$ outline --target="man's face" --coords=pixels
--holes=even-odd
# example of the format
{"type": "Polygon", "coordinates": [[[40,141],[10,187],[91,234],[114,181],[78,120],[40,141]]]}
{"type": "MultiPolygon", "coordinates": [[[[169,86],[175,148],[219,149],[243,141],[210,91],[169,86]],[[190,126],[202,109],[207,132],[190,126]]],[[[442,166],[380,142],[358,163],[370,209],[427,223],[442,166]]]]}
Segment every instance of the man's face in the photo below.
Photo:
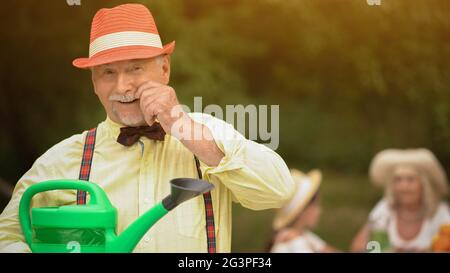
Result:
{"type": "Polygon", "coordinates": [[[95,92],[99,98],[111,120],[127,126],[137,126],[146,125],[144,117],[140,108],[140,100],[134,97],[140,85],[148,81],[153,81],[167,85],[169,81],[170,73],[170,60],[168,55],[147,59],[142,59],[119,61],[107,64],[96,66],[92,68],[92,79],[95,92]]]}

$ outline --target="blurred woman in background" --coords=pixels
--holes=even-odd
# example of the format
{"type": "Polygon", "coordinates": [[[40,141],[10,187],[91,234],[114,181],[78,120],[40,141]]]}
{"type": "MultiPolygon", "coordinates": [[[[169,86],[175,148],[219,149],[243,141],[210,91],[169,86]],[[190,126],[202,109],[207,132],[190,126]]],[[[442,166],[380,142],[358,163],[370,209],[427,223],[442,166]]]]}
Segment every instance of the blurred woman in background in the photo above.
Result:
{"type": "Polygon", "coordinates": [[[332,252],[336,250],[332,247],[328,246],[326,243],[310,230],[316,226],[319,220],[321,212],[319,201],[319,188],[322,177],[321,172],[317,170],[313,170],[306,175],[297,169],[292,169],[291,172],[295,185],[295,192],[291,200],[282,208],[277,213],[273,223],[273,227],[275,231],[272,239],[267,250],[274,253],[293,253],[332,252]]]}
{"type": "Polygon", "coordinates": [[[371,180],[375,185],[385,187],[384,197],[379,201],[368,217],[368,221],[354,238],[351,249],[353,251],[365,251],[372,247],[376,250],[387,252],[425,252],[430,251],[433,237],[437,235],[441,226],[446,223],[450,223],[450,214],[449,209],[443,198],[448,192],[447,178],[441,165],[434,155],[427,149],[414,149],[406,150],[388,149],[377,154],[371,164],[369,172],[371,180]]]}

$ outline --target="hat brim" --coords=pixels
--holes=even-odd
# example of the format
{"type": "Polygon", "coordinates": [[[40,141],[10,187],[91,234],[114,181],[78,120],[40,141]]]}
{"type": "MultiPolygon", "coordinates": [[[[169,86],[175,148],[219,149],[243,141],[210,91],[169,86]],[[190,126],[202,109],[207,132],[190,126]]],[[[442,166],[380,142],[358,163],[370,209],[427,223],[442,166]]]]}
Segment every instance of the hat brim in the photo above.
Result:
{"type": "Polygon", "coordinates": [[[160,48],[145,46],[128,46],[115,48],[103,51],[95,55],[90,58],[79,58],[75,59],[72,63],[75,67],[84,69],[100,65],[114,62],[119,61],[135,59],[143,59],[150,58],[165,54],[170,54],[174,51],[175,45],[175,41],[173,41],[160,48]]]}
{"type": "Polygon", "coordinates": [[[296,169],[292,169],[291,174],[296,185],[294,194],[291,199],[283,208],[279,209],[275,216],[273,223],[273,229],[277,231],[287,226],[295,220],[299,215],[305,209],[319,189],[321,183],[322,177],[322,173],[318,170],[312,170],[306,175],[296,169]],[[301,186],[306,183],[309,185],[306,189],[301,186]],[[309,180],[305,183],[304,179],[309,180]]]}
{"type": "Polygon", "coordinates": [[[425,173],[438,192],[444,195],[448,192],[447,178],[444,170],[440,163],[431,151],[423,148],[419,149],[407,149],[403,150],[399,149],[389,149],[379,152],[372,161],[369,170],[369,174],[372,182],[377,186],[382,187],[386,186],[387,182],[391,179],[394,171],[397,166],[410,166],[425,173]]]}

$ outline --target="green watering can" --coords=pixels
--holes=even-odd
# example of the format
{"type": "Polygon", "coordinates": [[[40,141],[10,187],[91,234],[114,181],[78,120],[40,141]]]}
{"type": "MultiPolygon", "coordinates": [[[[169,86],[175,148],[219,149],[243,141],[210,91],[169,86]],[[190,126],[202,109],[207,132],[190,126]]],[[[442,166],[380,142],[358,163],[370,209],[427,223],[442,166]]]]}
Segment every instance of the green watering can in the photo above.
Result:
{"type": "Polygon", "coordinates": [[[165,198],[131,224],[118,236],[116,235],[117,211],[112,205],[103,190],[97,185],[91,182],[76,180],[54,180],[37,183],[29,187],[24,193],[20,202],[19,217],[25,239],[33,252],[48,253],[66,253],[71,252],[94,253],[114,252],[127,253],[132,251],[144,235],[156,222],[181,203],[211,190],[213,185],[203,180],[184,178],[178,178],[170,181],[172,193],[165,198]],[[33,196],[37,193],[54,190],[70,190],[68,189],[87,191],[90,195],[90,202],[85,205],[72,205],[57,207],[50,207],[32,208],[30,217],[30,203],[33,196]]]}

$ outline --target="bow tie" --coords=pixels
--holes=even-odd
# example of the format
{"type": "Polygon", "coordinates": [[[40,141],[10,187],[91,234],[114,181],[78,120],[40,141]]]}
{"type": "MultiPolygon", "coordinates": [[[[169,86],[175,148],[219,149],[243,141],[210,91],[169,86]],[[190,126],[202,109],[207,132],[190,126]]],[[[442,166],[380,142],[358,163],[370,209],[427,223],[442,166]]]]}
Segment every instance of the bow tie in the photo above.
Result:
{"type": "Polygon", "coordinates": [[[156,140],[160,140],[160,141],[164,140],[165,132],[159,122],[155,122],[152,126],[127,127],[120,128],[120,133],[117,139],[117,142],[125,146],[130,146],[137,142],[141,136],[145,136],[150,139],[156,140]]]}

